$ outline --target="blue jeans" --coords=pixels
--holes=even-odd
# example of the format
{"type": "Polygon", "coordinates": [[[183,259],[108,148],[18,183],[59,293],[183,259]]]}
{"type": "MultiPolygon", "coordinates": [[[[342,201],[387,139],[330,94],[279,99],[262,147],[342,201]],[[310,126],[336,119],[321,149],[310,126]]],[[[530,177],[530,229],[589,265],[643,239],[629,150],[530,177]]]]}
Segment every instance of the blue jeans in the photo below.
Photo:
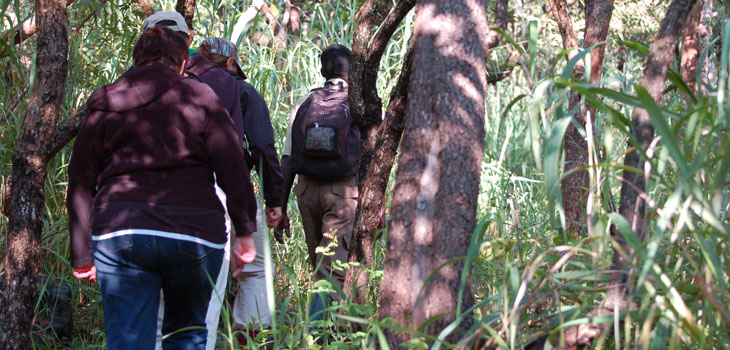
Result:
{"type": "Polygon", "coordinates": [[[164,294],[166,304],[162,331],[167,336],[162,345],[164,350],[179,349],[205,349],[207,334],[205,318],[215,281],[223,262],[224,250],[186,241],[149,235],[131,234],[94,242],[94,260],[97,271],[97,277],[103,298],[104,322],[108,350],[155,349],[160,288],[164,294]]]}

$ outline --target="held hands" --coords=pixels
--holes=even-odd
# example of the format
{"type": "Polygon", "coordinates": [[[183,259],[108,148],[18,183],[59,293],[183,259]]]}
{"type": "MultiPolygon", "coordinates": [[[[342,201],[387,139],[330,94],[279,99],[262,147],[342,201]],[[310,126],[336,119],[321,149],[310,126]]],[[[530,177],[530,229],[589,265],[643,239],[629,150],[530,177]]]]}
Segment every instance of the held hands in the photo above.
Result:
{"type": "Polygon", "coordinates": [[[80,267],[73,268],[73,276],[78,279],[86,279],[92,282],[96,283],[96,278],[97,272],[95,266],[92,264],[80,267]]]}
{"type": "Polygon", "coordinates": [[[234,278],[238,276],[242,272],[245,265],[254,261],[257,253],[253,237],[253,233],[249,233],[245,235],[235,237],[235,238],[232,244],[231,255],[231,273],[234,278]]]}
{"type": "Polygon", "coordinates": [[[277,227],[283,218],[282,209],[281,207],[265,207],[266,220],[268,228],[273,228],[277,227]]]}
{"type": "Polygon", "coordinates": [[[284,214],[278,225],[274,227],[274,237],[280,244],[284,244],[284,234],[287,238],[291,236],[290,229],[290,222],[288,216],[285,215],[284,214]]]}

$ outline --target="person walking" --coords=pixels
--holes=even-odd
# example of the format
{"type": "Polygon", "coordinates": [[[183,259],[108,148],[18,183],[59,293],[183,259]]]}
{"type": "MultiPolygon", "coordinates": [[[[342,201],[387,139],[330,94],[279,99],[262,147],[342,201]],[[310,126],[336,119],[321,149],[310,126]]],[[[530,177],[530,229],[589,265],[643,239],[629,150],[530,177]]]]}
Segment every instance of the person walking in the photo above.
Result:
{"type": "MultiPolygon", "coordinates": [[[[324,87],[315,89],[298,101],[292,110],[282,160],[282,167],[285,181],[281,204],[285,210],[294,178],[298,173],[297,182],[292,191],[296,194],[311,264],[315,271],[315,280],[330,280],[341,291],[345,276],[345,270],[332,267],[335,261],[347,262],[358,197],[357,173],[359,169],[360,144],[360,131],[349,113],[348,84],[351,51],[343,45],[331,45],[322,51],[320,72],[326,80],[324,87]],[[316,253],[319,247],[326,248],[335,246],[333,254],[316,253]]],[[[316,295],[309,307],[310,321],[324,318],[324,310],[332,298],[339,299],[339,293],[329,295],[316,295]]],[[[281,232],[290,225],[286,217],[277,228],[277,237],[282,237],[281,232]]]]}
{"type": "MultiPolygon", "coordinates": [[[[196,51],[217,66],[224,69],[237,81],[243,119],[245,142],[248,146],[247,158],[251,169],[256,169],[263,182],[263,192],[267,227],[259,219],[254,237],[258,254],[252,263],[245,265],[244,269],[236,278],[238,285],[232,313],[235,328],[245,330],[252,339],[261,329],[269,326],[271,322],[270,310],[267,304],[267,293],[274,293],[266,287],[265,274],[265,260],[263,254],[268,228],[276,227],[282,219],[281,202],[280,197],[283,185],[283,180],[276,149],[274,135],[268,108],[264,100],[252,85],[246,82],[246,77],[238,62],[238,49],[232,42],[221,38],[204,39],[196,51]]],[[[239,334],[239,345],[247,345],[247,339],[243,334],[239,334]]],[[[275,269],[272,263],[271,270],[275,269]]]]}
{"type": "MultiPolygon", "coordinates": [[[[172,30],[185,41],[188,48],[189,58],[186,63],[183,74],[206,84],[213,90],[229,113],[239,138],[239,145],[243,148],[244,132],[244,127],[237,83],[235,79],[196,51],[190,48],[195,35],[194,29],[188,27],[182,15],[175,11],[158,11],[144,20],[143,29],[147,30],[157,27],[166,27],[172,30]]],[[[212,298],[206,321],[209,336],[206,350],[213,350],[216,342],[216,333],[220,318],[221,310],[225,296],[225,291],[228,280],[229,264],[224,264],[219,274],[214,278],[216,298],[212,298]]],[[[164,309],[164,296],[162,296],[163,301],[160,310],[158,324],[158,339],[156,349],[160,349],[163,336],[162,329],[162,313],[164,309]]],[[[225,210],[226,194],[216,185],[216,192],[225,210]]],[[[230,242],[232,228],[228,217],[226,221],[227,234],[230,242]]],[[[230,262],[230,252],[228,244],[224,252],[224,261],[230,262]]],[[[240,272],[233,270],[234,275],[240,272]]]]}
{"type": "Polygon", "coordinates": [[[134,66],[115,82],[97,89],[87,100],[89,114],[79,130],[69,166],[69,183],[67,201],[71,239],[71,260],[75,278],[97,280],[103,297],[104,323],[108,350],[155,348],[157,321],[161,289],[165,296],[163,330],[167,335],[162,344],[163,349],[205,349],[208,336],[205,320],[214,288],[210,281],[218,275],[224,264],[224,248],[227,244],[224,210],[214,188],[215,180],[227,195],[227,208],[236,233],[232,249],[232,266],[237,269],[255,259],[256,251],[252,233],[256,230],[256,205],[248,170],[232,120],[216,95],[207,85],[182,75],[188,56],[186,42],[171,29],[158,27],[144,31],[133,50],[134,66]]]}

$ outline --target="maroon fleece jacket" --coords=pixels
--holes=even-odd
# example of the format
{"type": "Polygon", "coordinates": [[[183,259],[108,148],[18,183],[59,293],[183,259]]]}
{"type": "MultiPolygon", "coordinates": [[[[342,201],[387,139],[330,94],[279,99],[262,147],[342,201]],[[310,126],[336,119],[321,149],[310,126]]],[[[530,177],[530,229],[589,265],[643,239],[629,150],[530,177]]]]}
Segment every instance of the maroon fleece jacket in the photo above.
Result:
{"type": "Polygon", "coordinates": [[[185,78],[162,63],[132,68],[114,83],[96,90],[87,101],[89,112],[78,133],[69,167],[69,182],[67,200],[71,238],[72,267],[78,267],[92,264],[92,236],[127,229],[149,229],[184,234],[218,244],[226,242],[224,210],[214,190],[214,177],[227,195],[227,207],[238,236],[255,231],[256,202],[244,157],[234,125],[226,110],[210,87],[191,78],[185,78]]]}
{"type": "Polygon", "coordinates": [[[238,87],[236,80],[232,77],[223,69],[218,67],[207,59],[200,53],[194,52],[189,57],[185,66],[184,73],[210,86],[220,100],[222,105],[225,107],[234,123],[237,132],[242,145],[244,138],[244,125],[242,117],[242,106],[240,105],[238,87]]]}

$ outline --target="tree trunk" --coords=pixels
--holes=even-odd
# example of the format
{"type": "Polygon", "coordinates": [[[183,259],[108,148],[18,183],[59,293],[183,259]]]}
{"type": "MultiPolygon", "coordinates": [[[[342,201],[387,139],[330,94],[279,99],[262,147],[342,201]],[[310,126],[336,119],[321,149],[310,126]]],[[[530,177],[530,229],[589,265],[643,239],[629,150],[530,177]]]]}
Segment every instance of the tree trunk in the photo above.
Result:
{"type": "MultiPolygon", "coordinates": [[[[562,201],[566,217],[566,231],[574,237],[579,237],[585,224],[585,207],[588,196],[589,179],[587,171],[581,169],[566,177],[561,183],[562,201]]],[[[584,49],[606,40],[613,8],[613,0],[586,0],[585,5],[586,28],[584,38],[584,49]]],[[[569,172],[587,163],[588,155],[587,142],[572,122],[566,131],[565,140],[565,153],[564,172],[569,172]]],[[[571,19],[567,11],[567,3],[563,0],[555,0],[552,7],[553,15],[558,23],[559,30],[563,39],[563,46],[567,49],[577,47],[571,19]]],[[[602,66],[605,46],[600,46],[591,51],[591,70],[589,79],[591,83],[596,83],[602,75],[602,66]]],[[[574,113],[575,122],[580,125],[584,125],[587,119],[586,113],[594,114],[594,109],[582,107],[574,113]]],[[[569,100],[568,109],[572,110],[580,104],[581,97],[576,93],[571,93],[569,100]]],[[[576,65],[573,76],[578,79],[583,79],[585,68],[582,62],[576,65]]],[[[573,51],[568,56],[572,58],[577,53],[573,51]]]]}
{"type": "Polygon", "coordinates": [[[137,2],[145,16],[150,16],[154,14],[154,10],[152,8],[151,0],[137,0],[137,2]]]}
{"type": "MultiPolygon", "coordinates": [[[[379,319],[394,318],[398,326],[416,331],[434,316],[444,315],[423,328],[426,333],[437,334],[473,303],[470,288],[459,288],[464,262],[448,262],[455,258],[465,256],[476,222],[476,211],[483,151],[485,110],[487,39],[489,31],[487,20],[487,1],[454,0],[450,1],[418,0],[413,42],[413,60],[408,86],[405,128],[402,141],[388,231],[385,276],[381,291],[379,319]]],[[[387,328],[385,334],[390,347],[398,348],[411,338],[410,334],[387,328]]],[[[462,330],[471,324],[465,320],[456,328],[462,330]]]]}
{"type": "MultiPolygon", "coordinates": [[[[8,41],[8,45],[11,46],[19,44],[36,34],[38,29],[36,21],[36,16],[32,16],[18,25],[17,31],[14,36],[8,33],[4,33],[0,34],[0,37],[6,37],[8,38],[13,37],[13,39],[8,41]]],[[[6,57],[9,53],[8,49],[3,48],[0,52],[0,58],[6,57]]],[[[75,0],[67,0],[66,3],[66,7],[70,6],[75,0]]]]}
{"type": "Polygon", "coordinates": [[[700,32],[699,29],[704,1],[700,0],[694,5],[686,25],[684,29],[681,50],[680,67],[681,75],[688,87],[691,93],[696,93],[697,89],[696,75],[698,67],[699,55],[700,32]]]}
{"type": "MultiPolygon", "coordinates": [[[[695,0],[673,0],[668,9],[664,19],[662,20],[658,34],[651,46],[645,70],[645,74],[640,81],[640,85],[646,89],[655,101],[660,102],[679,37],[681,34],[695,0]]],[[[623,176],[626,181],[622,186],[619,209],[619,213],[626,218],[636,233],[643,238],[646,229],[644,219],[644,204],[635,189],[645,190],[645,174],[639,174],[632,172],[624,172],[623,176]]],[[[640,144],[636,146],[641,150],[645,150],[654,137],[654,129],[647,111],[642,108],[635,108],[632,114],[632,134],[640,144]]],[[[640,153],[635,150],[628,153],[624,162],[626,166],[642,169],[640,153]]]]}
{"type": "Polygon", "coordinates": [[[361,159],[359,175],[359,188],[360,196],[351,241],[348,262],[359,262],[360,266],[352,266],[347,272],[344,286],[346,295],[351,295],[354,303],[365,304],[368,291],[369,276],[366,272],[372,264],[372,244],[381,220],[385,191],[402,130],[403,111],[405,86],[407,82],[404,77],[407,71],[405,65],[397,86],[394,88],[386,117],[396,119],[387,121],[384,127],[381,121],[382,102],[377,93],[376,81],[382,55],[394,31],[415,4],[415,0],[401,0],[389,15],[390,0],[367,1],[359,10],[363,15],[357,27],[353,40],[353,53],[350,76],[350,104],[353,117],[361,131],[361,159]]]}
{"type": "Polygon", "coordinates": [[[1,349],[29,349],[31,327],[37,295],[36,280],[40,268],[44,197],[43,187],[47,174],[47,148],[52,138],[63,98],[67,72],[68,34],[68,19],[66,13],[66,2],[62,0],[36,0],[36,6],[39,34],[36,51],[36,76],[20,136],[16,142],[11,175],[13,182],[9,195],[10,200],[5,209],[9,220],[7,238],[7,264],[5,268],[5,291],[2,297],[2,329],[4,333],[0,345],[1,349]]]}
{"type": "Polygon", "coordinates": [[[196,4],[196,0],[178,0],[175,9],[178,12],[183,16],[188,27],[188,28],[193,29],[193,21],[195,13],[196,4]]]}
{"type": "Polygon", "coordinates": [[[369,281],[368,269],[372,264],[372,248],[376,233],[382,220],[383,213],[382,209],[385,205],[385,194],[399,144],[402,136],[405,110],[407,98],[407,86],[413,48],[409,47],[399,79],[391,94],[390,102],[386,111],[385,123],[377,129],[379,131],[371,164],[366,170],[365,176],[360,182],[360,191],[359,204],[352,239],[352,245],[348,261],[353,262],[360,262],[360,266],[352,266],[347,272],[344,285],[346,295],[351,295],[354,303],[364,305],[367,300],[369,281]]]}
{"type": "MultiPolygon", "coordinates": [[[[694,2],[693,0],[673,0],[668,8],[657,35],[650,48],[649,56],[644,70],[645,74],[640,81],[640,85],[646,89],[656,102],[660,102],[677,44],[694,2]]],[[[615,310],[623,311],[631,304],[628,280],[633,252],[616,228],[612,226],[611,231],[613,237],[627,255],[622,255],[618,251],[614,251],[613,266],[606,298],[593,312],[589,316],[600,316],[613,314],[615,310]]],[[[619,212],[629,222],[636,233],[643,238],[646,229],[644,204],[635,188],[642,191],[646,191],[645,174],[637,174],[626,170],[623,175],[624,179],[621,189],[619,212]]],[[[654,138],[654,129],[646,110],[638,107],[633,110],[632,116],[631,129],[633,135],[639,143],[638,148],[642,153],[654,138]]],[[[566,331],[566,348],[575,349],[583,345],[587,345],[602,334],[609,324],[586,324],[566,331]]],[[[634,150],[627,154],[624,165],[642,170],[640,151],[634,150]]]]}

